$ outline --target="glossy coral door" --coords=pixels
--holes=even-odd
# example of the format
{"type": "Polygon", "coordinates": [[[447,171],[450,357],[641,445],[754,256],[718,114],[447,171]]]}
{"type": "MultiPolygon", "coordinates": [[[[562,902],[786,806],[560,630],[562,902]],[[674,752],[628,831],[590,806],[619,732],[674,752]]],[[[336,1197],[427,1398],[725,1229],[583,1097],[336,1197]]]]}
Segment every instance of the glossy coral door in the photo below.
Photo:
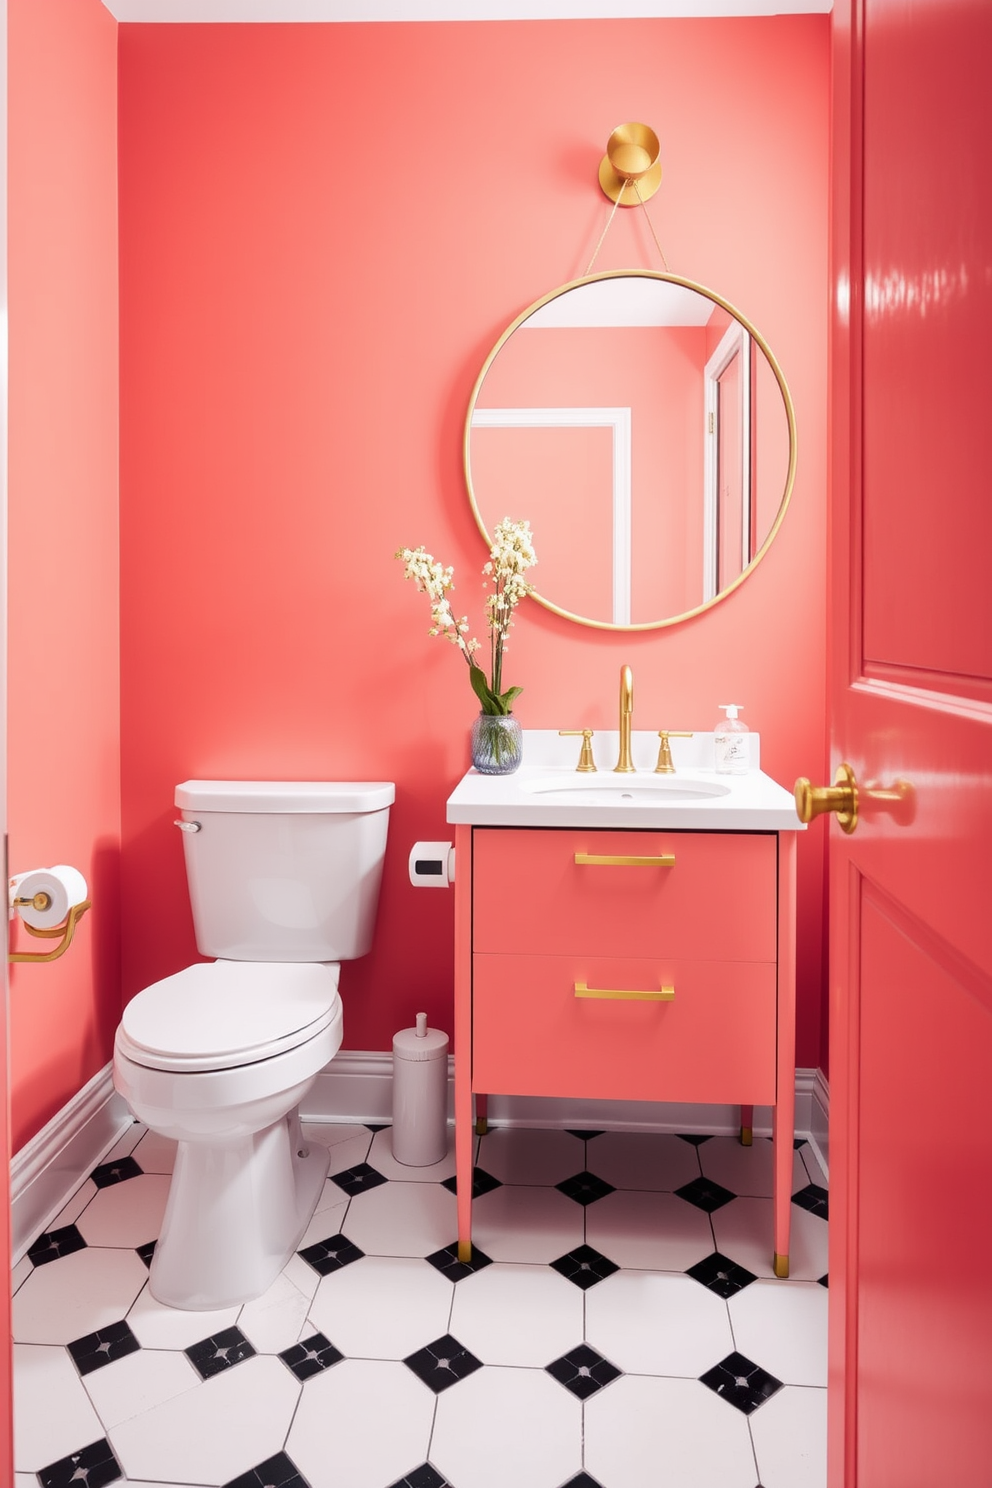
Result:
{"type": "Polygon", "coordinates": [[[829,1482],[832,1488],[987,1488],[992,1479],[992,1432],[987,1361],[992,1311],[992,1271],[986,1259],[992,1225],[992,1127],[987,1106],[992,1067],[992,941],[988,855],[992,832],[992,526],[986,434],[992,387],[985,335],[992,320],[992,215],[987,185],[992,173],[992,135],[987,70],[992,51],[992,6],[981,0],[836,0],[833,426],[833,765],[849,760],[861,785],[861,820],[849,837],[831,819],[831,1338],[829,1482]],[[872,800],[872,786],[893,787],[901,778],[914,788],[905,801],[872,800]]]}

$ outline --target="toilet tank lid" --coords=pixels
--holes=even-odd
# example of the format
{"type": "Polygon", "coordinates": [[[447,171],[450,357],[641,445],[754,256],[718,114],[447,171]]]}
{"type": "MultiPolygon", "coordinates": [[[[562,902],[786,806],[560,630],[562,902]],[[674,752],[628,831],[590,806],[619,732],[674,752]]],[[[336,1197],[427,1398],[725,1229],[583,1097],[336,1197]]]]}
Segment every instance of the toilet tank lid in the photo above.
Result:
{"type": "Polygon", "coordinates": [[[299,782],[190,780],[176,786],[175,807],[201,811],[260,813],[350,813],[376,811],[390,806],[395,798],[395,784],[390,782],[348,781],[326,782],[299,782]]]}

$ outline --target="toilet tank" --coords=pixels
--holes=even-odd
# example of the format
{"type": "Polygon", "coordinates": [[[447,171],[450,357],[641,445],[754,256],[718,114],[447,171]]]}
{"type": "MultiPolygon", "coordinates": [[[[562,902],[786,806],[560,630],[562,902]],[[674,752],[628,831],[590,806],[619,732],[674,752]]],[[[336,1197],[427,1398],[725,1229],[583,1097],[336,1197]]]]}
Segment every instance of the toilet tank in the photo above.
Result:
{"type": "Polygon", "coordinates": [[[334,962],[361,957],[371,948],[394,785],[388,782],[281,782],[190,780],[176,787],[175,804],[180,810],[186,870],[198,950],[205,956],[235,960],[283,962],[334,962]]]}

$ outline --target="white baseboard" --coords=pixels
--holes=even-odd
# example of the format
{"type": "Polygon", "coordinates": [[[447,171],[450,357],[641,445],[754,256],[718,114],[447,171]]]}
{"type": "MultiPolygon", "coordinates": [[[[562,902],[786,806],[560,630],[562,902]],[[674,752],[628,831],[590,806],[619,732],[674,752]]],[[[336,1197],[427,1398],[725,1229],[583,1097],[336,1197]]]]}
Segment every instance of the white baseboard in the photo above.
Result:
{"type": "MultiPolygon", "coordinates": [[[[12,1260],[15,1265],[65,1204],[88,1173],[104,1158],[133,1120],[112,1082],[112,1067],[108,1063],[11,1161],[12,1260]]],[[[732,1135],[740,1129],[738,1106],[619,1101],[575,1100],[491,1095],[487,1114],[494,1125],[732,1135]]],[[[317,1078],[302,1108],[302,1119],[316,1122],[388,1124],[392,1118],[392,1055],[387,1053],[342,1050],[317,1078]]],[[[820,1070],[796,1070],[796,1135],[808,1139],[826,1176],[828,1169],[829,1088],[820,1070]]],[[[754,1107],[753,1130],[758,1134],[771,1135],[770,1107],[754,1107]]],[[[453,1058],[448,1061],[449,1112],[452,1116],[453,1058]]]]}
{"type": "Polygon", "coordinates": [[[109,1064],[99,1072],[12,1158],[10,1167],[12,1264],[16,1264],[62,1208],[80,1183],[113,1146],[133,1119],[124,1101],[113,1088],[112,1068],[109,1064]]]}
{"type": "MultiPolygon", "coordinates": [[[[531,1127],[684,1132],[731,1136],[739,1131],[739,1107],[732,1105],[582,1100],[492,1095],[488,1102],[488,1119],[494,1124],[531,1127]]],[[[310,1121],[388,1123],[392,1120],[392,1056],[387,1053],[342,1051],[318,1076],[303,1106],[302,1117],[310,1121]]],[[[819,1070],[805,1069],[796,1071],[796,1135],[808,1139],[826,1176],[828,1169],[829,1086],[819,1070]]],[[[754,1107],[753,1129],[757,1134],[771,1135],[771,1107],[754,1107]]],[[[449,1118],[453,1117],[453,1058],[448,1058],[449,1118]]]]}

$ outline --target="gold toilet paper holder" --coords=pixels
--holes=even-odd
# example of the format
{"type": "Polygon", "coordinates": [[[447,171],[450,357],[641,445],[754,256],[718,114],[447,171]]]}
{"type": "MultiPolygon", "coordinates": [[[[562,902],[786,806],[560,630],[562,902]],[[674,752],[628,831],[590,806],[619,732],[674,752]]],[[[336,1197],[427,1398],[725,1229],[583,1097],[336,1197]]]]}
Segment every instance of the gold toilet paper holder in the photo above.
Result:
{"type": "MultiPolygon", "coordinates": [[[[49,951],[25,951],[8,953],[8,961],[13,963],[24,962],[50,962],[62,956],[71,944],[78,921],[91,906],[91,900],[86,899],[70,907],[66,920],[59,926],[48,928],[35,928],[22,921],[25,932],[36,938],[52,940],[59,939],[59,944],[49,951]]],[[[11,907],[30,906],[40,911],[50,907],[51,899],[46,893],[40,893],[33,896],[10,900],[11,907]]]]}

